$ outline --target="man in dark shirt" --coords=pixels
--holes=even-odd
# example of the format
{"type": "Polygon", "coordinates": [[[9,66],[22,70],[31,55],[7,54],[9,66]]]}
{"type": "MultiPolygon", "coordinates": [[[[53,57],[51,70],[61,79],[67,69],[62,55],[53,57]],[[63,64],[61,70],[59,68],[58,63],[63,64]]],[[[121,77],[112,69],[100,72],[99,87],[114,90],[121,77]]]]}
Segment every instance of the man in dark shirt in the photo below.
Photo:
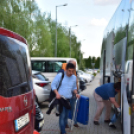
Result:
{"type": "Polygon", "coordinates": [[[115,101],[115,96],[119,91],[120,93],[121,87],[121,82],[116,82],[118,83],[108,83],[96,88],[94,94],[95,99],[97,103],[97,109],[96,114],[94,118],[94,123],[95,125],[99,125],[99,119],[102,113],[104,106],[106,106],[106,111],[105,118],[104,122],[109,123],[110,121],[111,105],[113,103],[115,107],[116,107],[118,112],[120,112],[120,108],[119,104],[115,101]]]}

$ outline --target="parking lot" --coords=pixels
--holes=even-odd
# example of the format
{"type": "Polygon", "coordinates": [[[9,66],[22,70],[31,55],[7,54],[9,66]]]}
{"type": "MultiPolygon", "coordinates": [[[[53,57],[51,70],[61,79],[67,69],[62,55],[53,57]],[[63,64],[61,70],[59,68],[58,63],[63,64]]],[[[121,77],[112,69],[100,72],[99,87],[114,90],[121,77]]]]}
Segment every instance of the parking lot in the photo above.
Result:
{"type": "MultiPolygon", "coordinates": [[[[113,129],[108,127],[108,124],[104,123],[104,118],[105,110],[103,113],[100,120],[100,124],[99,126],[95,126],[93,123],[93,120],[96,109],[96,103],[93,96],[93,92],[96,87],[99,86],[99,75],[97,75],[93,81],[91,83],[87,85],[87,89],[80,94],[82,94],[88,96],[89,96],[90,100],[89,109],[89,124],[85,126],[84,126],[80,124],[79,123],[80,127],[78,128],[73,127],[73,131],[70,131],[70,129],[67,129],[67,133],[70,134],[121,134],[121,125],[119,119],[116,124],[117,128],[118,129],[113,129]]],[[[59,131],[58,116],[57,118],[53,112],[51,115],[46,115],[46,111],[49,103],[45,102],[40,105],[42,111],[44,115],[44,119],[45,123],[41,132],[39,133],[44,134],[58,134],[61,132],[59,131]]],[[[112,114],[111,115],[112,117],[112,114]]]]}

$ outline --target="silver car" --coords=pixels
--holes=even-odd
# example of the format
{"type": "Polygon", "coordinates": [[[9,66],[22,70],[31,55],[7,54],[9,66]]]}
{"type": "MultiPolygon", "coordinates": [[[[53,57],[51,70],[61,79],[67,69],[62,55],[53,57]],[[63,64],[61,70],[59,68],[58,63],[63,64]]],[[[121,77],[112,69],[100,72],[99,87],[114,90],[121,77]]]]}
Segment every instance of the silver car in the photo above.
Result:
{"type": "Polygon", "coordinates": [[[45,101],[49,99],[49,97],[51,89],[51,83],[44,75],[43,76],[41,72],[32,70],[33,85],[36,95],[36,99],[38,103],[44,102],[45,101]]]}
{"type": "Polygon", "coordinates": [[[81,70],[77,70],[78,76],[84,78],[88,84],[89,83],[93,80],[93,77],[90,75],[92,74],[88,74],[84,72],[81,70]]]}

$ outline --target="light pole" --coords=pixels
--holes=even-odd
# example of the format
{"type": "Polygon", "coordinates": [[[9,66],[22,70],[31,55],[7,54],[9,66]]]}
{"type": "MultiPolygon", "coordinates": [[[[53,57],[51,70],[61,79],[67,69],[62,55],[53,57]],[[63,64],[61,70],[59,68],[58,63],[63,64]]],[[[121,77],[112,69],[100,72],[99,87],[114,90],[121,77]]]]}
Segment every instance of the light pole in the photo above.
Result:
{"type": "Polygon", "coordinates": [[[70,59],[71,57],[71,27],[77,27],[79,25],[73,25],[75,26],[70,26],[69,30],[70,38],[70,59]]]}
{"type": "MultiPolygon", "coordinates": [[[[79,56],[79,61],[80,63],[79,63],[81,67],[81,61],[82,58],[80,53],[79,56]]],[[[83,39],[82,42],[86,40],[87,39],[83,39]]],[[[81,50],[81,44],[79,49],[81,50]]]]}
{"type": "Polygon", "coordinates": [[[62,5],[56,6],[56,37],[55,50],[55,57],[57,57],[57,7],[66,6],[68,5],[66,4],[62,5]]]}

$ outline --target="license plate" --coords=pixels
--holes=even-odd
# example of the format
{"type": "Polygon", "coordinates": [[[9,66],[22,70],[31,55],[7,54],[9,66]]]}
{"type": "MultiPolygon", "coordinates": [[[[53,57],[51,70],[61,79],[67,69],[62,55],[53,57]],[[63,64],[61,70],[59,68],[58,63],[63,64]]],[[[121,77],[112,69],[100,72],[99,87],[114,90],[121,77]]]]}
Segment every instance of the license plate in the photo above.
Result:
{"type": "Polygon", "coordinates": [[[42,120],[39,124],[39,128],[41,128],[44,124],[44,120],[42,120]]]}
{"type": "Polygon", "coordinates": [[[29,115],[28,113],[20,117],[14,121],[15,125],[15,131],[17,132],[18,131],[25,126],[30,122],[29,115]]]}

